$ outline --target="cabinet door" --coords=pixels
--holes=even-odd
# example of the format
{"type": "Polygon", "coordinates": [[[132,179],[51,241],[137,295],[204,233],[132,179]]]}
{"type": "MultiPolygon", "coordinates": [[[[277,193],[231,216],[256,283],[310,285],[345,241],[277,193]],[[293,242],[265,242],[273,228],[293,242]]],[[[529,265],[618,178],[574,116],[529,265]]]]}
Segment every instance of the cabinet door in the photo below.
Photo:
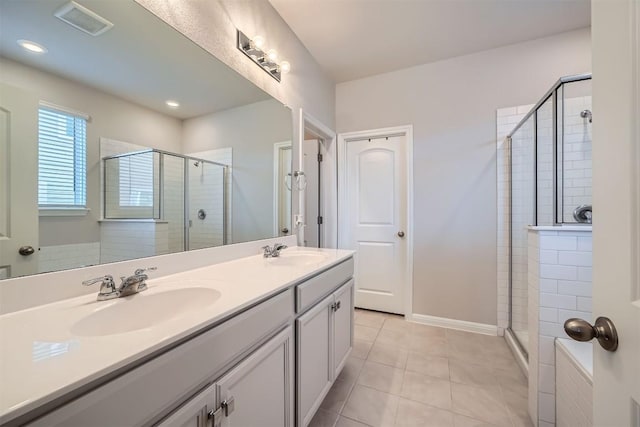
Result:
{"type": "Polygon", "coordinates": [[[208,412],[214,408],[215,403],[215,385],[211,385],[190,400],[173,413],[158,424],[157,427],[207,427],[208,412]]]}
{"type": "Polygon", "coordinates": [[[334,293],[334,298],[335,302],[333,327],[334,333],[333,367],[334,373],[334,378],[337,378],[345,363],[353,344],[353,316],[354,312],[353,307],[353,297],[354,283],[353,278],[334,293]]]}
{"type": "Polygon", "coordinates": [[[333,380],[331,364],[332,347],[332,327],[333,315],[332,311],[333,295],[330,295],[297,319],[296,324],[297,351],[296,356],[297,375],[296,384],[297,401],[296,418],[298,427],[303,427],[307,426],[330,388],[333,380]]]}
{"type": "Polygon", "coordinates": [[[222,407],[222,427],[246,427],[250,426],[273,427],[288,427],[293,425],[293,344],[292,327],[287,328],[263,345],[228,373],[216,382],[217,400],[218,407],[222,407]]]}

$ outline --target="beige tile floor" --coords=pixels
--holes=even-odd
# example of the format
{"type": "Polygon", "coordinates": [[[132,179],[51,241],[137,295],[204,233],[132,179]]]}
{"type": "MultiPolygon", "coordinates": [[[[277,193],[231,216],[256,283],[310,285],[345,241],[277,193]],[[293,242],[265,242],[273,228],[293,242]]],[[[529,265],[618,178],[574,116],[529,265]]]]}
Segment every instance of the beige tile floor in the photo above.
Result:
{"type": "Polygon", "coordinates": [[[354,348],[341,374],[326,397],[311,423],[311,427],[352,427],[435,426],[439,427],[504,426],[531,426],[527,412],[527,384],[503,338],[470,333],[409,323],[399,316],[356,309],[354,348]]]}

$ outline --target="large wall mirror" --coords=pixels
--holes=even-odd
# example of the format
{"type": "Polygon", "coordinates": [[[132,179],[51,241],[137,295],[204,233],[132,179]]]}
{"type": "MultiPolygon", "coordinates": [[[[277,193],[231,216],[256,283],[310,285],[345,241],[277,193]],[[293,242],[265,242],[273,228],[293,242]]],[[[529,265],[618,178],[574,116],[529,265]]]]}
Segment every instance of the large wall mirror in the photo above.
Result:
{"type": "Polygon", "coordinates": [[[291,111],[132,0],[20,0],[0,0],[0,279],[286,235],[291,231],[291,194],[290,190],[292,123],[291,111]]]}

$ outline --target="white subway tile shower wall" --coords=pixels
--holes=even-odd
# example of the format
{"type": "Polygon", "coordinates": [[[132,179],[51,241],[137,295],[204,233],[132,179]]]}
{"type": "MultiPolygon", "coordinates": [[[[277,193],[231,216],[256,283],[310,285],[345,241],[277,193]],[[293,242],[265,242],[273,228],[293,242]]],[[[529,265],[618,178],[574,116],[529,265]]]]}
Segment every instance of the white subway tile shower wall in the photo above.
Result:
{"type": "Polygon", "coordinates": [[[221,246],[224,242],[224,168],[217,165],[202,163],[189,165],[189,201],[188,205],[189,233],[189,249],[198,249],[213,246],[221,246]],[[204,219],[197,216],[200,209],[205,214],[204,219]]]}
{"type": "Polygon", "coordinates": [[[93,242],[89,243],[83,243],[40,247],[38,261],[38,272],[42,273],[86,266],[95,265],[100,263],[100,242],[93,242]]]}
{"type": "Polygon", "coordinates": [[[564,103],[564,144],[563,163],[564,175],[563,202],[564,210],[562,214],[563,222],[575,222],[572,211],[577,207],[584,204],[592,204],[592,164],[591,160],[592,148],[592,125],[587,118],[582,118],[580,114],[583,110],[592,110],[592,96],[567,98],[564,103]]]}
{"type": "Polygon", "coordinates": [[[588,427],[593,426],[593,390],[592,379],[587,376],[582,370],[577,368],[576,362],[572,361],[566,353],[559,346],[555,348],[556,359],[556,405],[557,427],[571,427],[575,426],[588,427]]]}
{"type": "MultiPolygon", "coordinates": [[[[224,148],[204,151],[188,154],[194,157],[214,162],[228,166],[226,173],[226,187],[223,196],[225,199],[221,201],[226,208],[225,216],[221,217],[218,215],[211,223],[209,227],[217,230],[221,230],[226,219],[226,230],[227,244],[234,243],[232,232],[232,199],[233,177],[232,173],[233,167],[233,149],[230,147],[224,148]]],[[[220,202],[219,199],[216,203],[220,202]]]]}
{"type": "Polygon", "coordinates": [[[168,223],[156,221],[151,221],[146,222],[122,220],[114,220],[101,222],[101,255],[100,259],[101,263],[106,263],[138,258],[165,254],[169,253],[169,240],[168,223]]]}
{"type": "MultiPolygon", "coordinates": [[[[591,231],[563,231],[529,230],[529,251],[536,253],[529,256],[529,284],[530,290],[529,311],[538,313],[536,342],[530,339],[529,365],[530,373],[530,409],[535,405],[533,401],[537,401],[537,415],[540,421],[552,424],[556,422],[555,415],[555,397],[556,385],[555,380],[556,364],[554,344],[555,337],[567,337],[563,328],[564,321],[572,317],[578,317],[593,322],[593,316],[591,310],[591,284],[592,242],[591,231]],[[536,370],[536,376],[531,375],[536,370]]],[[[531,322],[536,321],[530,317],[531,322]]]]}

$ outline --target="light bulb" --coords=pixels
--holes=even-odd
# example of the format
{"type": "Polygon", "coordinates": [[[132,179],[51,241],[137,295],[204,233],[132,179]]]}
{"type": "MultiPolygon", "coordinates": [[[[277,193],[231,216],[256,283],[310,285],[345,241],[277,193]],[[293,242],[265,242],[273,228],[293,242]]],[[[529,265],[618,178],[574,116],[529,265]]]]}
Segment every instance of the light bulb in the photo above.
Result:
{"type": "Polygon", "coordinates": [[[278,56],[278,54],[276,50],[275,49],[271,49],[267,51],[267,55],[268,59],[272,62],[274,62],[277,60],[278,56]]]}
{"type": "Polygon", "coordinates": [[[46,53],[48,50],[43,46],[39,44],[32,41],[26,40],[18,40],[17,43],[24,49],[30,52],[35,53],[41,54],[42,53],[46,53]]]}
{"type": "Polygon", "coordinates": [[[167,100],[166,103],[167,106],[174,109],[179,107],[180,105],[177,101],[171,100],[167,100]]]}
{"type": "Polygon", "coordinates": [[[260,49],[262,49],[265,43],[265,40],[263,36],[257,35],[252,39],[253,45],[254,43],[255,48],[260,49]]]}
{"type": "Polygon", "coordinates": [[[291,69],[291,66],[289,62],[287,61],[282,61],[280,64],[280,68],[282,73],[284,74],[288,73],[291,69]]]}

